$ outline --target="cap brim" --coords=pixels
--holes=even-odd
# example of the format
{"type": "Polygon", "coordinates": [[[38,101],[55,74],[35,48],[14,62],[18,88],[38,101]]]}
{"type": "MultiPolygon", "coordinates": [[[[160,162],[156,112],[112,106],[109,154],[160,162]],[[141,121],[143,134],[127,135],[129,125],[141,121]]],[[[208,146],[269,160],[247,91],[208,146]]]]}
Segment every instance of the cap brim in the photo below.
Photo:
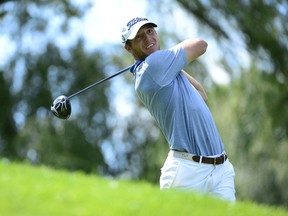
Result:
{"type": "Polygon", "coordinates": [[[141,22],[137,23],[134,27],[133,25],[133,29],[131,33],[127,39],[127,40],[131,40],[134,39],[137,34],[139,30],[139,29],[145,25],[150,24],[154,27],[158,27],[157,26],[155,23],[147,21],[148,22],[141,22]]]}

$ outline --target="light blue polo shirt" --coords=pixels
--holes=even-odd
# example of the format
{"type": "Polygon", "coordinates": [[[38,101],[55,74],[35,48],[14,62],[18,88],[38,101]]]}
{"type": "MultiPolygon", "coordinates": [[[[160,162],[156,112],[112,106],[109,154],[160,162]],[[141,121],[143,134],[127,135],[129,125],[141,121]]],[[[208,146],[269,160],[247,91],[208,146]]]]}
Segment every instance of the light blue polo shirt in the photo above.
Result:
{"type": "Polygon", "coordinates": [[[139,65],[134,74],[135,80],[135,88],[137,95],[155,119],[169,144],[170,149],[182,151],[203,156],[208,156],[220,154],[224,151],[224,147],[210,111],[205,102],[199,93],[190,83],[181,70],[188,65],[184,48],[177,46],[170,49],[157,51],[150,55],[139,65]]]}

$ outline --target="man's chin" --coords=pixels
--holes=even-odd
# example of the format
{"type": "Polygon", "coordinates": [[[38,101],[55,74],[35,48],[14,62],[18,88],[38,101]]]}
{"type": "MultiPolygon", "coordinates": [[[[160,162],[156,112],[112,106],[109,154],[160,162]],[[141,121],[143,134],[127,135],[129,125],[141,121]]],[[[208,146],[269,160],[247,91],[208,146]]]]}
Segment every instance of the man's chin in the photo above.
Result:
{"type": "Polygon", "coordinates": [[[153,49],[148,50],[147,55],[147,56],[159,50],[155,48],[153,49]]]}

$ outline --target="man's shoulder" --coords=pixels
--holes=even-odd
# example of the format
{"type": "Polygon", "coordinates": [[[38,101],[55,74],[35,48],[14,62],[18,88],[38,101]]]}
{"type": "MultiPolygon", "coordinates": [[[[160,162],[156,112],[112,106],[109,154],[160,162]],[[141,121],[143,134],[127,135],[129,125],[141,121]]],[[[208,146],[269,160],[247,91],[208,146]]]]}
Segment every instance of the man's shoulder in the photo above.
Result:
{"type": "Polygon", "coordinates": [[[182,49],[180,48],[182,47],[172,47],[172,48],[160,50],[156,51],[148,56],[146,59],[146,60],[149,64],[153,63],[157,64],[161,64],[162,61],[165,65],[169,59],[174,58],[175,57],[172,57],[180,53],[182,49]]]}

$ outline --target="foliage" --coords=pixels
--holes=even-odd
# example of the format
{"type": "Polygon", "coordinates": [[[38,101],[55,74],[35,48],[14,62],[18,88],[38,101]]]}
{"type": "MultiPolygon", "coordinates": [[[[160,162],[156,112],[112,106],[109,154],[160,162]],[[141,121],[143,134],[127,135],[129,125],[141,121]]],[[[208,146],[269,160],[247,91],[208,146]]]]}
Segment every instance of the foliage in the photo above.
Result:
{"type": "Polygon", "coordinates": [[[287,211],[283,209],[265,206],[261,206],[246,202],[239,202],[234,205],[226,202],[209,197],[186,192],[174,191],[159,191],[158,187],[153,186],[148,183],[107,179],[92,175],[85,175],[79,172],[69,173],[62,171],[56,171],[43,166],[36,168],[25,165],[13,164],[8,164],[1,162],[0,165],[1,176],[0,181],[0,214],[13,216],[20,215],[100,215],[153,215],[183,215],[187,214],[208,215],[284,215],[288,215],[287,211]]]}
{"type": "Polygon", "coordinates": [[[57,37],[67,36],[68,18],[80,16],[82,8],[76,8],[65,1],[58,3],[52,1],[48,4],[44,1],[36,3],[25,1],[20,4],[15,3],[4,9],[9,11],[2,21],[5,26],[6,20],[15,19],[14,28],[7,28],[5,33],[11,36],[18,33],[14,42],[17,49],[7,65],[6,64],[1,73],[1,89],[3,89],[1,96],[1,137],[0,147],[2,156],[12,159],[23,160],[28,160],[34,163],[42,163],[72,170],[81,169],[88,172],[98,171],[105,168],[104,159],[100,151],[98,141],[88,133],[87,128],[94,131],[94,135],[105,139],[110,133],[106,127],[96,126],[92,119],[101,124],[105,120],[107,101],[103,88],[97,91],[97,95],[89,94],[85,97],[70,102],[77,108],[72,110],[71,124],[61,121],[51,115],[49,110],[52,100],[64,92],[70,93],[72,89],[79,89],[91,84],[90,77],[102,78],[105,61],[96,53],[86,54],[82,39],[77,40],[73,46],[56,45],[57,37]],[[50,41],[51,38],[45,36],[49,30],[47,26],[52,23],[44,16],[48,13],[59,13],[64,12],[65,20],[60,24],[62,31],[58,32],[59,36],[52,38],[56,41],[50,41]],[[53,4],[57,5],[55,12],[50,11],[53,4]],[[32,47],[26,45],[31,40],[35,40],[32,47]],[[35,10],[36,5],[40,11],[46,11],[41,14],[35,10]],[[82,122],[83,117],[91,121],[82,122]],[[78,108],[74,103],[78,103],[78,108]]]}

